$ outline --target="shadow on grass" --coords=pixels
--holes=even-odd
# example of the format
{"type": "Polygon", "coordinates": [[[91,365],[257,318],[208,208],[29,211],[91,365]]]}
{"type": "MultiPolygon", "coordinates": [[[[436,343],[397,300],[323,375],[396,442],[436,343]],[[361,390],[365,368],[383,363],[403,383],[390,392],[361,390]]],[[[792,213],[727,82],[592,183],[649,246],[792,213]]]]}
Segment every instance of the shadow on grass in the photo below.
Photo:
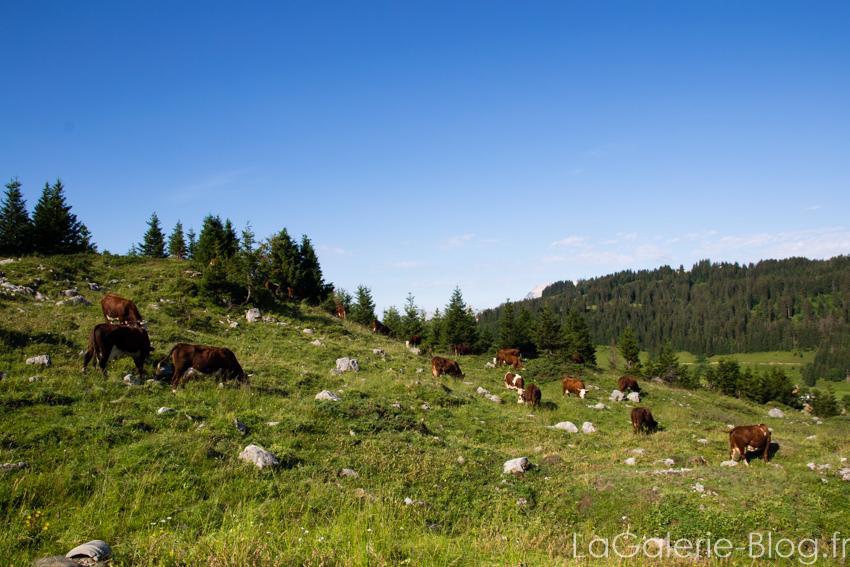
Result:
{"type": "Polygon", "coordinates": [[[74,349],[74,343],[67,338],[56,334],[42,332],[28,333],[0,328],[0,343],[4,343],[9,349],[20,349],[32,344],[42,344],[59,345],[74,349]]]}

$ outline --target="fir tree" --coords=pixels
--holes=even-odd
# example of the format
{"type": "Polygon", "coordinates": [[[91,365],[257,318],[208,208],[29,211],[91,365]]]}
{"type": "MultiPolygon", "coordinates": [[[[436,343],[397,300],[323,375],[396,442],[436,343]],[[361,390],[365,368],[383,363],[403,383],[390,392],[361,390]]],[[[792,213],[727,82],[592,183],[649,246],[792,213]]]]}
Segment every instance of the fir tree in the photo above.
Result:
{"type": "Polygon", "coordinates": [[[408,339],[415,334],[422,334],[424,326],[424,313],[416,306],[414,297],[410,291],[405,301],[404,312],[402,316],[400,329],[401,337],[408,339]]]}
{"type": "Polygon", "coordinates": [[[297,245],[291,238],[285,228],[270,239],[268,244],[269,254],[268,270],[270,280],[280,286],[282,292],[286,294],[290,288],[296,295],[301,278],[300,271],[300,253],[297,245]]]}
{"type": "Polygon", "coordinates": [[[188,252],[182,225],[181,221],[178,220],[168,240],[168,254],[172,257],[181,260],[187,257],[188,252]]]}
{"type": "Polygon", "coordinates": [[[562,334],[561,325],[555,317],[551,305],[547,303],[540,312],[538,320],[533,329],[533,337],[534,343],[538,350],[551,354],[562,346],[564,342],[562,334]]]}
{"type": "Polygon", "coordinates": [[[578,354],[586,365],[592,366],[596,366],[595,346],[584,318],[580,315],[577,309],[573,308],[569,313],[565,323],[564,336],[566,345],[565,352],[568,356],[578,354]]]}
{"type": "Polygon", "coordinates": [[[627,369],[631,370],[633,366],[639,363],[640,348],[631,326],[627,326],[619,342],[619,352],[623,359],[625,360],[627,369]]]}
{"type": "Polygon", "coordinates": [[[198,260],[202,265],[206,266],[217,257],[228,257],[226,253],[228,248],[227,237],[224,226],[219,216],[212,216],[211,214],[204,218],[202,228],[193,251],[194,258],[198,260]]]}
{"type": "Polygon", "coordinates": [[[514,326],[515,330],[515,340],[516,348],[519,348],[523,353],[534,354],[536,351],[532,337],[533,333],[534,320],[530,312],[524,306],[521,306],[514,326]]]}
{"type": "Polygon", "coordinates": [[[351,309],[351,319],[363,325],[370,326],[376,318],[374,310],[375,306],[371,294],[371,290],[367,287],[363,285],[359,285],[356,294],[356,301],[351,309]]]}
{"type": "Polygon", "coordinates": [[[35,252],[46,255],[94,252],[95,248],[91,241],[90,234],[87,228],[77,219],[76,215],[70,212],[71,206],[66,203],[64,192],[64,186],[58,178],[53,187],[46,183],[41,197],[35,207],[32,215],[33,229],[33,241],[35,252]]]}
{"type": "Polygon", "coordinates": [[[26,208],[26,203],[22,195],[20,182],[15,178],[5,185],[7,189],[0,213],[0,255],[24,255],[33,251],[33,225],[26,208]]]}
{"type": "Polygon", "coordinates": [[[466,344],[472,346],[478,342],[478,330],[474,315],[470,309],[463,300],[460,289],[456,287],[445,310],[439,343],[443,348],[450,349],[453,344],[466,344]]]}
{"type": "Polygon", "coordinates": [[[143,238],[140,248],[141,255],[152,258],[165,258],[165,237],[160,226],[159,220],[155,212],[154,212],[148,222],[148,229],[143,238]]]}
{"type": "Polygon", "coordinates": [[[392,336],[398,336],[397,330],[401,328],[401,316],[398,310],[395,306],[390,306],[383,311],[382,320],[383,324],[390,328],[392,332],[392,336]]]}
{"type": "Polygon", "coordinates": [[[301,293],[310,305],[317,305],[323,301],[331,292],[333,286],[324,283],[321,268],[317,256],[309,238],[303,234],[301,244],[298,252],[299,270],[301,277],[298,287],[301,293]]]}
{"type": "Polygon", "coordinates": [[[499,326],[497,345],[497,349],[512,348],[519,348],[516,333],[514,315],[514,305],[509,299],[505,303],[502,307],[502,315],[499,326]]]}
{"type": "Polygon", "coordinates": [[[196,234],[191,226],[187,233],[187,243],[186,250],[188,259],[194,259],[197,246],[196,234]]]}
{"type": "Polygon", "coordinates": [[[838,415],[839,411],[838,404],[835,399],[835,394],[831,385],[827,385],[825,391],[816,389],[812,390],[813,397],[812,404],[812,411],[815,416],[823,418],[828,418],[838,415]]]}

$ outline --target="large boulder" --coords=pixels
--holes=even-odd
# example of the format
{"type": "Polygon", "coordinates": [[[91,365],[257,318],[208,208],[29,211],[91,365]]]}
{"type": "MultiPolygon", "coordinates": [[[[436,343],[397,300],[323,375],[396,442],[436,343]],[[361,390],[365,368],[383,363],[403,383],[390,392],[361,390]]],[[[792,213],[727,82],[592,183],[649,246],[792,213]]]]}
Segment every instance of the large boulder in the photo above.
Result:
{"type": "Polygon", "coordinates": [[[510,473],[523,473],[530,468],[530,464],[526,457],[520,457],[505,462],[503,466],[503,471],[505,474],[510,473]]]}
{"type": "Polygon", "coordinates": [[[595,432],[596,430],[595,426],[590,422],[584,422],[582,426],[582,432],[586,434],[589,434],[595,432]]]}
{"type": "Polygon", "coordinates": [[[67,553],[66,557],[73,559],[82,558],[89,558],[97,562],[107,560],[112,556],[112,550],[108,544],[101,540],[93,540],[76,547],[67,553]]]}
{"type": "Polygon", "coordinates": [[[343,372],[347,371],[351,371],[355,372],[359,371],[359,364],[357,359],[349,359],[348,357],[344,357],[336,360],[336,369],[343,372]]]}
{"type": "Polygon", "coordinates": [[[327,390],[323,390],[323,391],[316,395],[315,398],[316,400],[335,401],[341,401],[341,398],[332,392],[327,390]]]}
{"type": "Polygon", "coordinates": [[[610,400],[614,402],[619,402],[623,400],[624,398],[624,393],[619,390],[614,390],[609,397],[610,400]]]}
{"type": "Polygon", "coordinates": [[[252,308],[246,311],[246,319],[249,323],[253,323],[261,320],[261,314],[259,308],[252,308]]]}
{"type": "Polygon", "coordinates": [[[37,365],[50,366],[50,355],[40,355],[38,356],[26,359],[26,365],[37,365]]]}
{"type": "Polygon", "coordinates": [[[778,408],[774,408],[770,410],[768,415],[771,417],[778,418],[785,418],[785,414],[778,408]]]}
{"type": "Polygon", "coordinates": [[[633,403],[639,403],[640,401],[640,394],[637,392],[630,392],[626,397],[628,398],[627,399],[633,403]]]}

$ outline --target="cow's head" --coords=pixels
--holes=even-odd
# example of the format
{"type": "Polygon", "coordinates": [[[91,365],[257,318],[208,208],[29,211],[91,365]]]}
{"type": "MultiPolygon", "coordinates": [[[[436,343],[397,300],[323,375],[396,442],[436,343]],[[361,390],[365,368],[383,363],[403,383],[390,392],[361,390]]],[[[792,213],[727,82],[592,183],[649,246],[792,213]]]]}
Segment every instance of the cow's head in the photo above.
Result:
{"type": "Polygon", "coordinates": [[[579,390],[579,394],[580,398],[584,399],[586,394],[588,390],[584,389],[579,390]]]}

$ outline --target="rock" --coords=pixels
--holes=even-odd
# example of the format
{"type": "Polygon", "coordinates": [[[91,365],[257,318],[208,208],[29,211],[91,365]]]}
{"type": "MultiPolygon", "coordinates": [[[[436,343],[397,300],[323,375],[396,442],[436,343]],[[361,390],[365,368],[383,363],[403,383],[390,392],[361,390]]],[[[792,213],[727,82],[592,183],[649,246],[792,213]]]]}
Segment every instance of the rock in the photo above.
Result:
{"type": "Polygon", "coordinates": [[[246,311],[245,315],[246,319],[249,323],[253,323],[261,320],[261,314],[259,308],[251,308],[246,311]]]}
{"type": "Polygon", "coordinates": [[[774,408],[770,410],[768,415],[771,417],[778,418],[785,418],[785,414],[778,408],[774,408]]]}
{"type": "Polygon", "coordinates": [[[266,424],[267,426],[272,427],[276,426],[280,424],[280,422],[276,421],[269,421],[271,422],[266,422],[266,424]]]}
{"type": "Polygon", "coordinates": [[[237,328],[238,326],[238,322],[236,321],[231,321],[229,324],[229,328],[237,328]]]}
{"type": "Polygon", "coordinates": [[[40,376],[31,376],[33,377],[29,377],[28,381],[31,382],[36,382],[41,381],[42,377],[40,376]]]}
{"type": "Polygon", "coordinates": [[[629,458],[625,460],[625,464],[631,466],[635,466],[636,464],[636,458],[632,457],[629,458]]]}
{"type": "Polygon", "coordinates": [[[267,323],[275,323],[276,321],[277,320],[273,317],[267,316],[262,316],[261,318],[262,322],[267,323]]]}
{"type": "Polygon", "coordinates": [[[49,297],[45,295],[40,292],[36,292],[35,295],[35,299],[38,301],[49,301],[49,297]]]}
{"type": "Polygon", "coordinates": [[[699,493],[701,493],[705,492],[705,489],[703,485],[698,482],[696,482],[694,486],[695,491],[699,493]]]}
{"type": "Polygon", "coordinates": [[[359,364],[357,359],[349,359],[348,357],[344,357],[336,360],[336,369],[344,372],[347,371],[351,371],[355,372],[359,371],[359,364]]]}
{"type": "Polygon", "coordinates": [[[588,407],[592,409],[604,409],[607,407],[602,403],[600,403],[595,405],[589,406],[588,407]]]}
{"type": "Polygon", "coordinates": [[[4,372],[0,372],[0,380],[4,379],[8,379],[9,377],[9,375],[8,374],[4,372]]]}
{"type": "Polygon", "coordinates": [[[485,368],[495,368],[496,366],[495,364],[491,362],[487,362],[486,364],[485,362],[485,368]]]}
{"type": "Polygon", "coordinates": [[[805,440],[813,440],[817,438],[817,435],[813,435],[805,438],[807,439],[805,440]]]}
{"type": "Polygon", "coordinates": [[[478,387],[476,391],[478,394],[487,395],[491,395],[489,394],[491,393],[482,387],[478,387]]]}
{"type": "Polygon", "coordinates": [[[64,556],[60,555],[58,556],[53,556],[41,558],[30,563],[31,567],[80,567],[80,563],[74,561],[64,556]]]}
{"type": "Polygon", "coordinates": [[[239,459],[254,463],[260,469],[267,466],[275,466],[279,465],[278,459],[271,453],[259,446],[251,444],[247,446],[238,456],[239,459]]]}
{"type": "Polygon", "coordinates": [[[143,383],[141,379],[132,375],[127,374],[123,379],[124,382],[130,385],[140,385],[143,383]]]}
{"type": "Polygon", "coordinates": [[[674,465],[675,461],[673,459],[669,459],[669,458],[661,461],[665,466],[670,467],[674,465]]]}
{"type": "Polygon", "coordinates": [[[727,461],[723,461],[720,466],[724,466],[733,467],[738,465],[737,461],[731,460],[727,461]]]}
{"type": "Polygon", "coordinates": [[[425,370],[422,368],[417,368],[415,372],[417,373],[421,373],[425,370]]]}
{"type": "Polygon", "coordinates": [[[850,467],[845,467],[843,468],[838,470],[836,474],[836,476],[840,478],[845,481],[850,481],[850,467]]]}
{"type": "Polygon", "coordinates": [[[596,431],[596,429],[592,423],[590,422],[584,422],[582,426],[582,431],[583,433],[588,434],[592,433],[596,431]]]}
{"type": "Polygon", "coordinates": [[[341,472],[341,476],[347,476],[357,478],[361,477],[358,473],[351,469],[345,468],[343,468],[341,472]]]}
{"type": "Polygon", "coordinates": [[[642,455],[642,454],[646,454],[648,452],[644,449],[643,449],[637,448],[639,449],[634,449],[633,448],[632,453],[642,455]]]}
{"type": "Polygon", "coordinates": [[[28,464],[25,462],[20,462],[16,463],[10,463],[0,464],[0,472],[4,472],[14,470],[22,469],[28,467],[28,464]]]}
{"type": "Polygon", "coordinates": [[[458,464],[464,464],[465,460],[463,456],[459,456],[457,460],[458,464]]]}
{"type": "Polygon", "coordinates": [[[378,348],[373,348],[375,349],[372,349],[373,354],[379,355],[382,356],[386,356],[386,352],[382,349],[378,348]]]}
{"type": "Polygon", "coordinates": [[[519,498],[518,500],[517,498],[517,506],[523,506],[528,504],[527,499],[523,498],[519,498]]]}
{"type": "Polygon", "coordinates": [[[696,442],[700,443],[705,444],[709,443],[709,440],[705,439],[700,439],[696,442]]]}
{"type": "Polygon", "coordinates": [[[26,365],[38,365],[49,366],[51,361],[50,356],[45,354],[46,355],[41,355],[26,359],[26,365]]]}
{"type": "Polygon", "coordinates": [[[313,335],[313,330],[308,328],[304,328],[302,332],[309,335],[313,335]]]}
{"type": "Polygon", "coordinates": [[[526,457],[520,457],[505,462],[503,466],[503,471],[505,474],[510,473],[523,473],[530,467],[530,463],[528,461],[526,457]]]}
{"type": "Polygon", "coordinates": [[[157,414],[162,415],[174,413],[178,412],[174,409],[167,407],[162,407],[157,410],[157,414]]]}
{"type": "Polygon", "coordinates": [[[623,400],[625,396],[622,392],[618,390],[614,390],[609,397],[610,400],[614,402],[619,402],[623,400]]]}
{"type": "Polygon", "coordinates": [[[688,465],[695,466],[706,466],[707,462],[705,458],[701,456],[697,456],[695,457],[694,457],[688,461],[688,465]]]}
{"type": "Polygon", "coordinates": [[[79,295],[78,288],[74,288],[65,290],[61,293],[67,297],[72,297],[77,296],[79,295]]]}
{"type": "Polygon", "coordinates": [[[343,373],[342,371],[335,368],[330,370],[330,373],[336,375],[340,375],[343,373]]]}
{"type": "Polygon", "coordinates": [[[234,424],[239,431],[244,435],[246,435],[250,430],[245,424],[236,418],[234,418],[234,424]]]}
{"type": "Polygon", "coordinates": [[[424,410],[431,410],[431,408],[427,403],[423,403],[420,407],[424,410]]]}
{"type": "Polygon", "coordinates": [[[320,340],[316,339],[310,343],[311,345],[324,347],[325,345],[320,340]]]}
{"type": "Polygon", "coordinates": [[[337,401],[341,401],[341,398],[332,392],[324,390],[315,396],[315,400],[337,401]]]}
{"type": "Polygon", "coordinates": [[[112,555],[112,550],[108,544],[101,540],[93,540],[76,547],[67,553],[66,557],[71,559],[80,558],[90,558],[96,561],[103,561],[109,559],[112,555]]]}
{"type": "Polygon", "coordinates": [[[503,403],[502,399],[499,397],[495,395],[490,395],[485,397],[492,402],[499,404],[503,403]]]}
{"type": "Polygon", "coordinates": [[[66,305],[75,306],[81,305],[86,306],[90,306],[93,304],[88,301],[81,295],[76,295],[78,296],[71,297],[65,300],[59,301],[54,304],[60,306],[66,305]]]}
{"type": "Polygon", "coordinates": [[[548,427],[554,429],[559,429],[564,430],[570,433],[578,433],[578,427],[571,422],[566,421],[564,422],[560,422],[552,426],[548,427]]]}
{"type": "Polygon", "coordinates": [[[626,397],[628,398],[627,399],[633,403],[639,403],[640,399],[640,394],[637,392],[630,392],[626,397]]]}

